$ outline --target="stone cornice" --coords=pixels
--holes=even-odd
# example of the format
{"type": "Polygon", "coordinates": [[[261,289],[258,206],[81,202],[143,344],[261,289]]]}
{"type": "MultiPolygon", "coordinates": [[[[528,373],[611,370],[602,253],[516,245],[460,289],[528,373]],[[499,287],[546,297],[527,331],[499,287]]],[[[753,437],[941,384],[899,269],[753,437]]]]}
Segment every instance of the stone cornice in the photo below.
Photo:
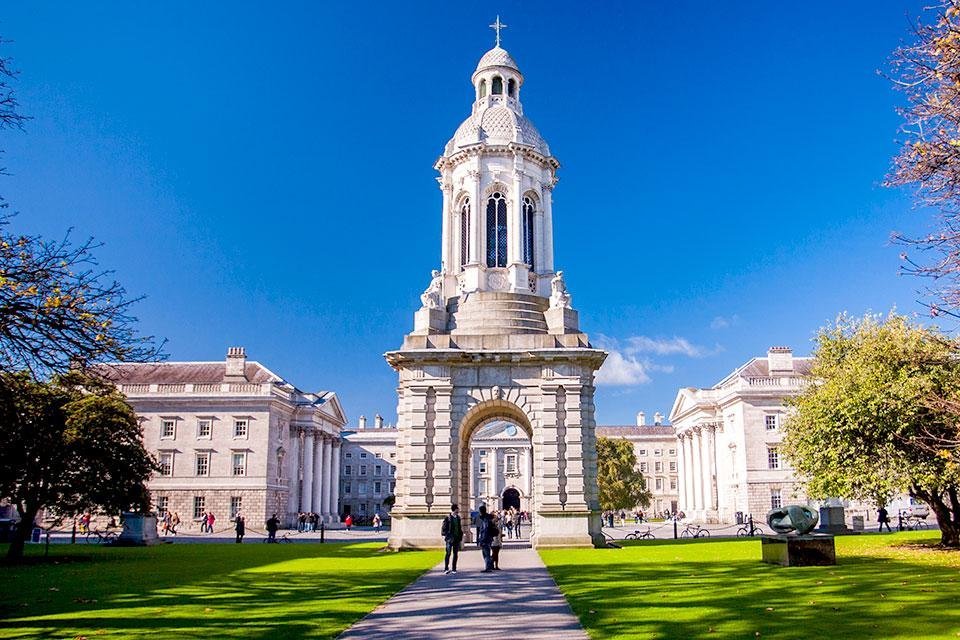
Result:
{"type": "Polygon", "coordinates": [[[452,168],[472,159],[484,156],[498,156],[513,158],[518,154],[525,158],[539,163],[543,166],[556,170],[560,167],[559,161],[554,156],[545,156],[537,151],[532,146],[514,142],[504,145],[490,145],[481,142],[463,147],[449,156],[440,156],[434,165],[434,169],[441,172],[448,167],[452,168]]]}
{"type": "Polygon", "coordinates": [[[607,355],[604,350],[588,348],[557,348],[553,349],[534,349],[467,351],[459,349],[418,349],[391,351],[383,354],[387,361],[394,369],[414,365],[419,366],[435,364],[440,365],[478,366],[515,365],[533,365],[545,362],[574,362],[590,367],[594,370],[599,369],[607,355]]]}

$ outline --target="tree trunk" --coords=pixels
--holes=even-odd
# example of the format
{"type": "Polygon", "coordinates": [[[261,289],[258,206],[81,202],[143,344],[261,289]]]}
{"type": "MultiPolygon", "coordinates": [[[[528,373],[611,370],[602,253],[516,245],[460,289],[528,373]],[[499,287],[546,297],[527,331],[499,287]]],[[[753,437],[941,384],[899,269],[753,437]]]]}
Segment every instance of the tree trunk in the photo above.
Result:
{"type": "Polygon", "coordinates": [[[24,511],[18,504],[18,511],[21,517],[20,522],[17,527],[10,545],[7,556],[7,560],[17,561],[23,558],[26,539],[30,537],[36,517],[39,511],[39,508],[29,508],[24,511]]]}
{"type": "Polygon", "coordinates": [[[932,491],[928,493],[918,492],[918,496],[928,504],[937,516],[938,523],[941,533],[941,546],[952,548],[960,548],[960,529],[955,522],[954,513],[941,496],[940,492],[934,492],[932,491]]]}

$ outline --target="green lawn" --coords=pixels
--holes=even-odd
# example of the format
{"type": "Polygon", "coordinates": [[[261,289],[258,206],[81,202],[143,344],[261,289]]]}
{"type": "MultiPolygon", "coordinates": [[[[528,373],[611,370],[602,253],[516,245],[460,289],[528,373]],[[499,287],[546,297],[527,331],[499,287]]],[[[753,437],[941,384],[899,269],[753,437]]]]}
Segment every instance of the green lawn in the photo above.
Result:
{"type": "MultiPolygon", "coordinates": [[[[146,638],[331,638],[443,559],[439,552],[382,552],[380,543],[361,544],[176,544],[145,548],[117,548],[52,545],[50,562],[0,567],[0,638],[146,638]]],[[[35,556],[43,552],[39,545],[28,550],[35,556]]]]}
{"type": "Polygon", "coordinates": [[[592,638],[767,638],[788,639],[839,638],[846,640],[862,638],[960,638],[960,552],[944,552],[931,547],[939,538],[939,532],[837,537],[837,567],[787,568],[760,563],[760,540],[754,539],[715,541],[659,541],[631,543],[621,550],[543,550],[540,555],[592,638]]]}

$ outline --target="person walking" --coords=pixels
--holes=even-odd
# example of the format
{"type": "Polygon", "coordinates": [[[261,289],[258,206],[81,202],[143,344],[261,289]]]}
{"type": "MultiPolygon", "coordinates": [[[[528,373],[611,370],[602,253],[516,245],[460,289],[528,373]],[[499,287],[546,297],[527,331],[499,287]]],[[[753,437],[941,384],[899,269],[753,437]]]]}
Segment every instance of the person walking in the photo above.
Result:
{"type": "Polygon", "coordinates": [[[375,533],[380,533],[381,529],[382,521],[380,516],[377,511],[374,516],[372,523],[374,528],[375,533]]]}
{"type": "Polygon", "coordinates": [[[492,530],[491,533],[491,556],[492,568],[495,570],[500,570],[499,563],[499,557],[503,541],[503,517],[495,514],[491,519],[492,530]]]}
{"type": "Polygon", "coordinates": [[[170,532],[177,536],[176,527],[180,525],[181,520],[177,512],[174,512],[170,524],[170,532]]]}
{"type": "Polygon", "coordinates": [[[458,508],[458,504],[452,504],[450,513],[444,518],[441,528],[441,534],[445,542],[444,574],[457,573],[457,568],[458,556],[463,537],[463,530],[458,508]],[[452,559],[452,571],[451,568],[451,557],[452,559]]]}
{"type": "Polygon", "coordinates": [[[493,572],[492,554],[491,547],[493,536],[492,522],[485,505],[479,506],[479,514],[477,520],[477,544],[480,548],[484,561],[484,566],[483,573],[493,572]]]}
{"type": "Polygon", "coordinates": [[[522,511],[517,512],[514,524],[514,530],[516,538],[519,539],[521,536],[521,524],[524,518],[524,512],[522,511]]]}
{"type": "Polygon", "coordinates": [[[888,511],[886,510],[885,505],[881,505],[878,511],[878,533],[882,533],[883,527],[886,523],[887,531],[892,532],[891,528],[890,528],[888,511]]]}
{"type": "Polygon", "coordinates": [[[277,543],[276,534],[279,527],[279,521],[275,512],[271,518],[266,521],[266,529],[268,533],[267,543],[277,543]]]}
{"type": "Polygon", "coordinates": [[[344,522],[347,531],[351,531],[350,530],[353,524],[353,519],[352,515],[348,514],[345,519],[344,522]]]}
{"type": "Polygon", "coordinates": [[[214,526],[216,518],[212,511],[207,513],[207,532],[211,535],[214,531],[214,526]]]}
{"type": "Polygon", "coordinates": [[[245,532],[245,521],[242,515],[238,513],[235,519],[235,524],[236,538],[235,542],[238,544],[242,543],[245,532]]]}

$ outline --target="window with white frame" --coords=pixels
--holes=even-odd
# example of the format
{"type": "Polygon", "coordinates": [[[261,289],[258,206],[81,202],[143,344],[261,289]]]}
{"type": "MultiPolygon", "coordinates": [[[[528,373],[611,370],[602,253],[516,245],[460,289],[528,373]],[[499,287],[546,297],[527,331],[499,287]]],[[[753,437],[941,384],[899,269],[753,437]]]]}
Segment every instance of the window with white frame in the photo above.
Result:
{"type": "Polygon", "coordinates": [[[482,458],[483,457],[487,456],[487,450],[483,449],[482,448],[479,452],[479,454],[482,458]]]}
{"type": "Polygon", "coordinates": [[[654,455],[660,457],[658,456],[662,456],[662,449],[657,449],[654,451],[654,455]]]}
{"type": "Polygon", "coordinates": [[[768,469],[780,469],[780,465],[779,452],[777,447],[768,447],[767,451],[768,455],[768,469]]]}
{"type": "Polygon", "coordinates": [[[391,478],[392,477],[395,475],[395,467],[391,466],[388,466],[388,474],[391,478]]]}
{"type": "Polygon", "coordinates": [[[160,467],[159,474],[161,476],[172,476],[174,456],[173,452],[161,452],[159,458],[160,467]]]}
{"type": "Polygon", "coordinates": [[[198,520],[205,516],[205,496],[194,496],[193,503],[193,519],[198,520]]]}
{"type": "Polygon", "coordinates": [[[363,459],[367,458],[367,453],[365,452],[361,452],[360,454],[360,458],[363,459]]]}
{"type": "Polygon", "coordinates": [[[655,464],[655,471],[659,473],[663,471],[663,463],[660,461],[656,461],[655,464]]]}
{"type": "Polygon", "coordinates": [[[230,502],[229,515],[229,519],[235,519],[242,509],[242,496],[231,496],[230,502]]]}
{"type": "Polygon", "coordinates": [[[359,468],[360,474],[358,475],[365,476],[367,475],[367,465],[360,465],[359,468]]]}
{"type": "Polygon", "coordinates": [[[374,483],[374,494],[376,495],[380,495],[381,493],[382,486],[381,482],[377,481],[375,482],[374,483]]]}
{"type": "Polygon", "coordinates": [[[480,495],[487,495],[488,483],[486,478],[481,478],[479,484],[479,491],[480,495]]]}
{"type": "Polygon", "coordinates": [[[232,476],[245,476],[247,467],[247,452],[234,452],[232,456],[232,476]]]}
{"type": "Polygon", "coordinates": [[[765,414],[764,418],[766,430],[775,430],[778,425],[778,418],[777,414],[765,414]]]}
{"type": "Polygon", "coordinates": [[[645,449],[639,449],[638,454],[640,456],[646,456],[647,454],[647,450],[645,449]]]}
{"type": "Polygon", "coordinates": [[[163,419],[161,422],[160,439],[175,439],[175,420],[163,419]]]}
{"type": "Polygon", "coordinates": [[[366,515],[368,508],[368,504],[366,503],[360,503],[359,506],[359,510],[362,515],[366,515]]]}
{"type": "Polygon", "coordinates": [[[234,422],[233,438],[248,438],[248,420],[244,419],[236,419],[234,422]]]}
{"type": "Polygon", "coordinates": [[[352,474],[352,466],[350,465],[344,465],[344,475],[349,476],[352,474]]]}
{"type": "Polygon", "coordinates": [[[357,483],[358,489],[358,493],[361,495],[366,495],[367,491],[367,483],[364,481],[360,481],[357,483]]]}
{"type": "Polygon", "coordinates": [[[780,489],[772,489],[771,494],[770,503],[771,509],[778,509],[782,507],[782,494],[780,489]]]}
{"type": "Polygon", "coordinates": [[[158,496],[156,503],[156,509],[159,515],[163,516],[167,512],[169,504],[169,496],[158,496]]]}
{"type": "Polygon", "coordinates": [[[661,478],[656,478],[655,481],[655,489],[660,492],[663,488],[663,479],[661,478]]]}
{"type": "Polygon", "coordinates": [[[673,472],[677,471],[677,462],[673,461],[672,461],[670,462],[669,463],[669,469],[672,473],[673,472]]]}
{"type": "Polygon", "coordinates": [[[195,472],[197,476],[209,476],[210,462],[210,452],[203,451],[205,452],[197,452],[195,462],[195,472]]]}
{"type": "Polygon", "coordinates": [[[345,458],[349,458],[348,459],[352,458],[352,453],[348,452],[346,453],[345,454],[345,458]]]}
{"type": "Polygon", "coordinates": [[[675,478],[671,478],[670,483],[670,489],[675,491],[678,487],[677,479],[675,478]]]}
{"type": "Polygon", "coordinates": [[[505,196],[498,191],[491,194],[487,201],[486,222],[486,234],[487,246],[486,267],[507,267],[508,232],[507,217],[507,204],[505,196]]]}
{"type": "Polygon", "coordinates": [[[640,462],[640,471],[644,473],[648,471],[648,463],[646,462],[640,462]]]}
{"type": "Polygon", "coordinates": [[[380,465],[375,465],[374,470],[374,476],[381,476],[382,474],[382,466],[380,465]]]}
{"type": "Polygon", "coordinates": [[[391,452],[389,455],[389,458],[392,459],[396,458],[396,454],[395,452],[391,452]]]}
{"type": "Polygon", "coordinates": [[[344,485],[344,493],[346,494],[350,494],[351,492],[351,482],[347,481],[345,481],[343,487],[344,485]]]}
{"type": "Polygon", "coordinates": [[[669,455],[672,456],[676,455],[676,449],[669,449],[668,452],[669,455]]]}
{"type": "Polygon", "coordinates": [[[197,439],[210,439],[212,436],[212,420],[207,418],[200,418],[197,423],[197,439]]]}
{"type": "Polygon", "coordinates": [[[505,472],[509,474],[513,474],[517,472],[517,454],[507,454],[505,457],[505,472]]]}
{"type": "Polygon", "coordinates": [[[376,453],[375,456],[375,458],[380,459],[382,459],[382,453],[376,453]]]}
{"type": "Polygon", "coordinates": [[[486,473],[487,468],[486,463],[486,461],[480,461],[479,464],[479,473],[484,474],[482,473],[486,473]]]}

